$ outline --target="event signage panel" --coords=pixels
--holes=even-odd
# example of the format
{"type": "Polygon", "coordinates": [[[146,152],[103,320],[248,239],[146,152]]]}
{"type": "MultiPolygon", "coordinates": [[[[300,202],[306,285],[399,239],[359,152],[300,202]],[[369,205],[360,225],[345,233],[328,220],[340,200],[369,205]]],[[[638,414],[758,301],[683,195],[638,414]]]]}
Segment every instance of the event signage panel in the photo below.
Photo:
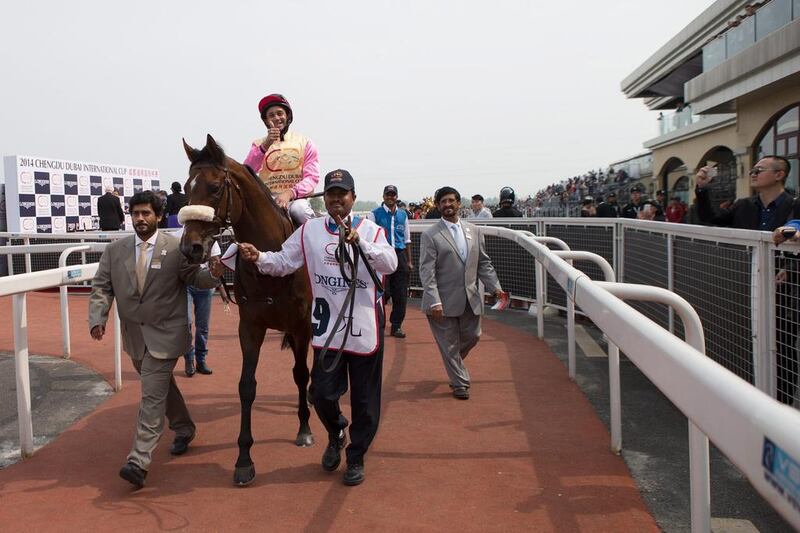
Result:
{"type": "Polygon", "coordinates": [[[7,231],[26,233],[63,233],[98,229],[97,201],[108,187],[115,187],[126,215],[125,228],[132,229],[130,218],[127,214],[127,206],[131,197],[137,192],[160,189],[159,170],[121,165],[71,161],[28,156],[14,155],[4,157],[7,231]]]}

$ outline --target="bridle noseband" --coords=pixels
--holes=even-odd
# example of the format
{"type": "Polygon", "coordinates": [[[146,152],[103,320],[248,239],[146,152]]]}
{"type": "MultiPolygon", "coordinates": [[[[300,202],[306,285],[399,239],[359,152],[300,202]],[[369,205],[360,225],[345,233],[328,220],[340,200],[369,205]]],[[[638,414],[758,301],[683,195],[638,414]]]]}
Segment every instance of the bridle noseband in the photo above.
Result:
{"type": "MultiPolygon", "coordinates": [[[[215,165],[198,165],[195,169],[199,168],[210,167],[225,174],[222,186],[218,195],[216,204],[212,206],[214,213],[213,219],[209,222],[216,224],[220,228],[219,233],[212,235],[212,239],[218,241],[225,232],[230,229],[234,236],[233,242],[236,242],[235,230],[233,229],[231,217],[233,209],[233,200],[232,189],[235,189],[241,200],[243,201],[241,189],[238,183],[231,179],[229,167],[225,166],[221,168],[215,165]],[[220,211],[224,198],[227,202],[225,213],[225,217],[223,218],[220,211]]],[[[196,177],[191,177],[188,183],[191,183],[196,177]]]]}

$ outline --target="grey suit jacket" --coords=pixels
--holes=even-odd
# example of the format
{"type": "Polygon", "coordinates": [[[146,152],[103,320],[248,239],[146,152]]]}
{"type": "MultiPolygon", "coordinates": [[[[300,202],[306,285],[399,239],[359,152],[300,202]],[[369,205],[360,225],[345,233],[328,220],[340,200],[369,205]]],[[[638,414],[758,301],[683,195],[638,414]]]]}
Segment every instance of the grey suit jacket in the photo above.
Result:
{"type": "Polygon", "coordinates": [[[218,282],[206,268],[189,264],[179,249],[179,240],[165,232],[159,231],[142,294],[137,290],[135,256],[135,239],[133,235],[113,242],[107,246],[101,257],[98,270],[93,280],[89,306],[89,330],[98,325],[105,326],[112,302],[116,298],[121,324],[121,331],[125,351],[134,359],[142,359],[147,349],[153,357],[160,359],[171,359],[184,355],[191,343],[187,304],[186,284],[204,288],[214,288],[218,282]]]}
{"type": "Polygon", "coordinates": [[[476,316],[483,313],[483,296],[479,282],[483,283],[489,292],[494,292],[501,288],[494,269],[488,256],[485,251],[484,239],[478,227],[461,219],[461,225],[464,230],[468,249],[467,261],[462,260],[452,235],[444,220],[440,220],[421,235],[421,247],[419,263],[419,271],[423,289],[422,310],[429,315],[432,304],[441,303],[444,316],[456,317],[462,315],[468,302],[476,316]]]}

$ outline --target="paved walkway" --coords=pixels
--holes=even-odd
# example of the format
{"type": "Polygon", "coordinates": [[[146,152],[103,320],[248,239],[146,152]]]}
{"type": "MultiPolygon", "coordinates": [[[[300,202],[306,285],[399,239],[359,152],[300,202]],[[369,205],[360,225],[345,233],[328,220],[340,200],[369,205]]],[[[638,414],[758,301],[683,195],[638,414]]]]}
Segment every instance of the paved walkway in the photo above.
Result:
{"type": "MultiPolygon", "coordinates": [[[[406,340],[387,339],[382,425],[366,461],[367,482],[356,488],[341,485],[341,472],[327,474],[318,466],[325,438],[318,420],[311,418],[318,444],[305,450],[292,445],[297,426],[290,353],[278,351],[279,335],[270,333],[262,351],[258,395],[254,409],[256,482],[244,489],[231,486],[239,417],[237,385],[240,362],[235,308],[226,316],[215,302],[209,360],[215,374],[191,378],[175,373],[198,425],[198,436],[187,455],[175,458],[168,454],[169,434],[157,450],[145,490],[135,492],[116,475],[130,446],[140,387],[128,359],[124,360],[124,388],[27,460],[0,470],[0,522],[6,530],[215,530],[266,529],[278,531],[408,531],[659,531],[622,459],[608,452],[609,435],[591,405],[544,343],[516,328],[486,320],[482,342],[468,360],[474,380],[470,401],[453,400],[424,316],[411,309],[405,328],[410,335],[406,340]]],[[[86,297],[71,297],[73,358],[113,381],[112,336],[97,344],[86,333],[86,297]]],[[[57,354],[59,350],[57,294],[32,294],[28,303],[32,353],[57,354]]],[[[12,348],[10,324],[0,324],[0,350],[12,348]]],[[[0,299],[0,309],[11,309],[8,299],[0,299]]]]}

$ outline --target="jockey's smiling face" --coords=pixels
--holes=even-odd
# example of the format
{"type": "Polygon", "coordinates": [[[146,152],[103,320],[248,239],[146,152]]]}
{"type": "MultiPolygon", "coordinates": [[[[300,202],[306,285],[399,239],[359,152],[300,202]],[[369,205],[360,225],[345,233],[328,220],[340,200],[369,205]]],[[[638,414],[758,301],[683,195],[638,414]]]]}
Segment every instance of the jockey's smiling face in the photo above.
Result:
{"type": "Polygon", "coordinates": [[[273,127],[282,130],[288,125],[288,116],[284,108],[277,105],[273,105],[267,109],[266,113],[263,120],[267,128],[273,127]]]}
{"type": "Polygon", "coordinates": [[[349,215],[355,201],[356,195],[354,191],[347,190],[337,187],[333,187],[325,192],[324,196],[324,200],[327,212],[333,217],[337,216],[344,218],[349,215]]]}

